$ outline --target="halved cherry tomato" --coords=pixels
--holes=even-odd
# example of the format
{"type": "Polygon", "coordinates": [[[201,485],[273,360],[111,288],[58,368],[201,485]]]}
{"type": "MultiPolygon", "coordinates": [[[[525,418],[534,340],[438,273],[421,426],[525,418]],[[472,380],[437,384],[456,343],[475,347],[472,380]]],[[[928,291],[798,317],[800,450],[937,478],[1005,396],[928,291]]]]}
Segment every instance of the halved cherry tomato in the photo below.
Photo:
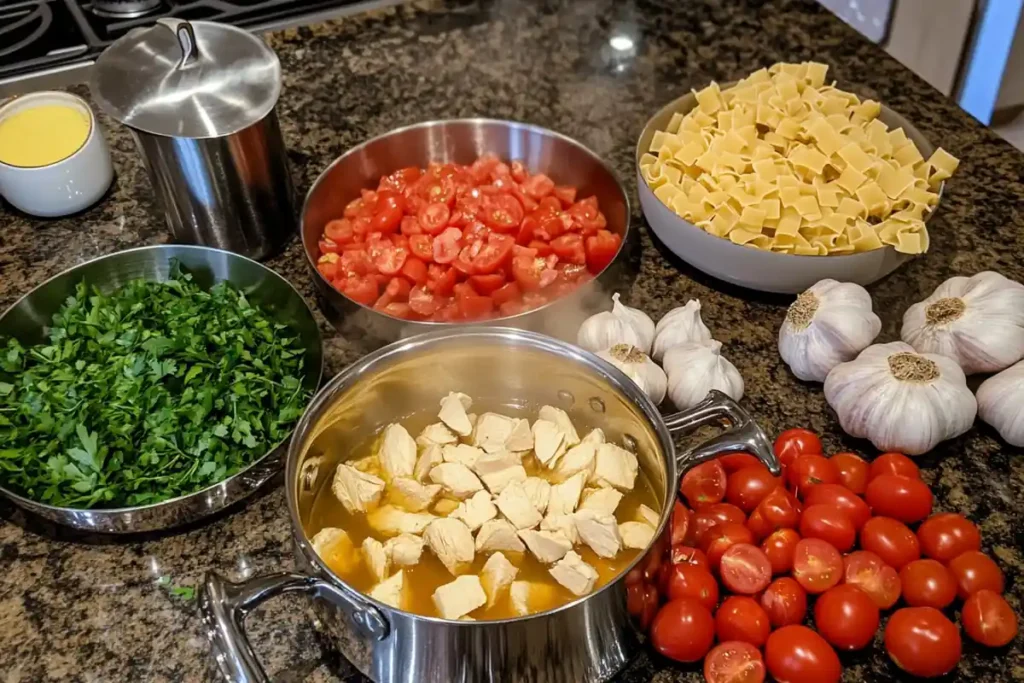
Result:
{"type": "Polygon", "coordinates": [[[939,513],[928,518],[917,530],[917,537],[924,556],[946,563],[962,553],[973,550],[978,551],[981,546],[981,539],[978,527],[961,515],[953,513],[939,513]]]}
{"type": "Polygon", "coordinates": [[[547,268],[546,261],[542,258],[535,256],[528,256],[522,255],[513,257],[512,272],[515,280],[521,289],[525,292],[530,291],[534,291],[542,287],[542,275],[547,268]]]}
{"type": "Polygon", "coordinates": [[[772,476],[765,466],[760,464],[742,469],[729,475],[727,480],[726,499],[747,513],[752,512],[765,497],[781,484],[780,478],[772,476]]]}
{"type": "Polygon", "coordinates": [[[442,232],[435,237],[432,247],[434,261],[441,264],[447,264],[456,260],[459,256],[462,249],[462,231],[456,228],[445,228],[442,232]]]}
{"type": "Polygon", "coordinates": [[[906,523],[915,523],[925,519],[931,512],[933,499],[931,491],[926,484],[919,479],[901,475],[883,474],[875,477],[869,482],[865,495],[865,500],[875,514],[893,518],[906,523]]]}
{"type": "Polygon", "coordinates": [[[765,680],[766,670],[761,652],[754,646],[744,642],[736,641],[725,641],[714,647],[705,658],[703,670],[704,677],[707,683],[761,683],[765,680]]]}
{"type": "Polygon", "coordinates": [[[839,659],[832,647],[817,633],[807,627],[799,625],[791,625],[782,627],[770,635],[765,645],[765,658],[768,672],[774,679],[788,683],[838,683],[841,677],[842,669],[839,659]]]}
{"type": "Polygon", "coordinates": [[[809,430],[803,429],[789,429],[781,433],[774,443],[774,451],[781,464],[788,467],[797,456],[808,454],[822,455],[822,445],[818,436],[809,430]]]}
{"type": "Polygon", "coordinates": [[[943,609],[953,602],[957,595],[957,583],[951,572],[938,561],[930,559],[919,559],[906,564],[899,572],[903,599],[909,606],[927,606],[943,609]]]}
{"type": "Polygon", "coordinates": [[[321,254],[338,254],[341,250],[341,246],[330,239],[325,237],[318,241],[318,247],[321,254]]]}
{"type": "Polygon", "coordinates": [[[859,536],[861,548],[874,553],[880,557],[885,563],[898,570],[908,563],[920,557],[920,550],[917,538],[907,526],[897,520],[885,517],[873,517],[862,528],[859,536]]]}
{"type": "Polygon", "coordinates": [[[371,221],[371,230],[375,232],[379,232],[383,234],[388,234],[397,230],[402,221],[403,214],[402,209],[391,205],[387,205],[382,207],[373,217],[371,221]]]}
{"type": "Polygon", "coordinates": [[[621,235],[605,230],[599,230],[594,234],[587,236],[585,240],[585,252],[586,262],[591,272],[597,274],[610,264],[617,254],[622,243],[621,235]]]}
{"type": "Polygon", "coordinates": [[[771,626],[769,618],[763,607],[755,599],[745,596],[731,596],[724,601],[715,614],[715,623],[716,635],[720,641],[741,641],[757,647],[763,646],[771,631],[771,626]]]}
{"type": "MultiPolygon", "coordinates": [[[[478,294],[485,295],[489,295],[506,284],[504,273],[491,273],[493,274],[474,275],[468,278],[469,283],[478,294]]],[[[502,302],[496,302],[497,305],[502,302]]]]}
{"type": "Polygon", "coordinates": [[[394,275],[400,272],[409,254],[408,249],[401,247],[388,244],[384,246],[374,260],[374,264],[379,272],[386,275],[394,275]]]}
{"type": "Polygon", "coordinates": [[[804,498],[804,502],[808,507],[819,504],[827,504],[835,506],[844,512],[850,519],[855,529],[859,531],[871,517],[871,510],[863,500],[846,487],[838,484],[820,484],[811,488],[804,498]]]}
{"type": "Polygon", "coordinates": [[[547,176],[543,174],[537,174],[526,179],[523,183],[523,191],[529,196],[537,200],[539,200],[552,193],[555,187],[554,182],[547,176]]]}
{"type": "Polygon", "coordinates": [[[718,571],[723,554],[731,547],[737,544],[752,544],[754,540],[753,535],[744,524],[733,522],[725,522],[712,527],[706,534],[701,544],[701,548],[707,556],[708,562],[713,571],[718,571]]]}
{"type": "Polygon", "coordinates": [[[829,589],[817,598],[814,610],[816,628],[823,638],[836,648],[849,651],[862,649],[871,643],[878,628],[880,620],[880,610],[870,596],[855,585],[843,584],[829,589]]]}
{"type": "Polygon", "coordinates": [[[972,640],[989,647],[1001,647],[1011,642],[1018,633],[1018,622],[1016,614],[1004,598],[992,590],[983,589],[970,596],[964,603],[961,620],[965,631],[972,640]]]}
{"type": "Polygon", "coordinates": [[[426,283],[427,279],[427,267],[424,261],[414,256],[409,256],[402,267],[401,274],[414,283],[420,285],[426,283]]]}
{"type": "Polygon", "coordinates": [[[450,216],[450,212],[447,204],[435,202],[428,204],[421,208],[417,216],[417,221],[421,229],[426,233],[430,235],[438,235],[447,227],[450,216]]]}
{"type": "Polygon", "coordinates": [[[574,233],[567,233],[555,239],[551,242],[551,246],[554,252],[563,261],[574,264],[586,264],[586,258],[583,237],[574,233]]]}
{"type": "Polygon", "coordinates": [[[353,224],[347,219],[338,219],[328,222],[324,229],[324,233],[325,237],[338,244],[346,244],[352,241],[354,236],[353,224]]]}
{"type": "Polygon", "coordinates": [[[415,192],[422,200],[432,203],[439,203],[451,206],[455,197],[455,191],[454,184],[450,178],[441,178],[434,175],[426,175],[416,182],[415,192]]]}
{"type": "Polygon", "coordinates": [[[844,557],[844,582],[858,587],[868,594],[880,609],[887,609],[894,605],[901,595],[901,582],[896,570],[884,563],[882,559],[874,553],[869,551],[856,551],[844,557]]]}
{"type": "Polygon", "coordinates": [[[568,186],[556,186],[553,190],[553,195],[561,202],[562,208],[569,208],[574,203],[577,192],[576,188],[568,186]]]}
{"type": "Polygon", "coordinates": [[[772,573],[771,563],[765,553],[758,547],[748,543],[738,543],[727,548],[722,555],[719,564],[719,575],[724,586],[734,593],[745,595],[750,595],[758,593],[766,588],[771,581],[772,573]]]}
{"type": "Polygon", "coordinates": [[[467,296],[465,297],[457,297],[457,303],[461,316],[467,319],[478,319],[489,316],[493,312],[495,307],[492,298],[485,296],[467,296]]]}
{"type": "Polygon", "coordinates": [[[654,647],[660,654],[680,662],[698,662],[708,653],[714,640],[714,620],[709,610],[696,600],[691,598],[681,598],[667,602],[654,618],[651,629],[651,640],[654,647]]]}
{"type": "Polygon", "coordinates": [[[689,564],[710,571],[710,566],[704,553],[699,549],[691,546],[681,545],[672,545],[669,556],[671,564],[689,564]]]}
{"type": "Polygon", "coordinates": [[[501,232],[517,231],[524,216],[524,208],[516,198],[508,194],[499,194],[487,197],[484,201],[480,216],[481,220],[494,230],[501,232]]]}
{"type": "Polygon", "coordinates": [[[727,484],[727,477],[720,463],[713,460],[690,469],[683,477],[679,489],[693,509],[722,501],[725,496],[727,484]]]}
{"type": "Polygon", "coordinates": [[[409,248],[413,256],[426,262],[433,261],[433,240],[429,235],[421,234],[409,236],[409,248]]]}
{"type": "Polygon", "coordinates": [[[793,576],[807,592],[816,594],[821,593],[839,583],[843,576],[843,568],[842,557],[836,548],[827,542],[817,538],[803,538],[798,542],[794,552],[793,576]]]}
{"type": "Polygon", "coordinates": [[[768,615],[772,626],[776,628],[789,625],[801,623],[806,615],[807,607],[807,593],[796,580],[790,577],[782,577],[773,581],[761,596],[760,603],[768,615]]]}
{"type": "Polygon", "coordinates": [[[493,234],[488,236],[486,244],[473,256],[472,263],[473,272],[477,274],[491,274],[508,261],[515,243],[512,237],[505,235],[493,234]]]}
{"type": "Polygon", "coordinates": [[[796,545],[801,537],[797,532],[791,529],[779,529],[768,536],[761,544],[761,548],[769,560],[773,574],[785,574],[792,570],[796,545]]]}
{"type": "Polygon", "coordinates": [[[373,277],[354,275],[350,275],[341,281],[339,288],[347,297],[357,302],[367,306],[371,306],[376,302],[379,292],[377,281],[373,277]]]}
{"type": "Polygon", "coordinates": [[[423,230],[415,216],[407,215],[402,218],[400,225],[400,233],[407,236],[419,235],[423,233],[423,230]]]}
{"type": "Polygon", "coordinates": [[[431,280],[428,267],[428,286],[436,296],[444,297],[449,296],[452,292],[457,280],[457,271],[453,268],[448,268],[443,270],[439,276],[431,280]]]}
{"type": "Polygon", "coordinates": [[[521,290],[516,282],[507,282],[491,293],[491,297],[495,302],[499,307],[507,302],[518,300],[522,294],[521,290]]]}
{"type": "Polygon", "coordinates": [[[889,619],[884,632],[885,647],[890,657],[898,667],[915,676],[932,678],[943,675],[955,668],[961,656],[962,643],[958,628],[939,611],[930,607],[910,607],[897,610],[889,619]]]}
{"type": "Polygon", "coordinates": [[[844,452],[833,455],[830,459],[836,466],[839,472],[840,484],[859,496],[865,492],[869,476],[869,465],[864,459],[853,453],[844,452]]]}
{"type": "Polygon", "coordinates": [[[918,466],[911,459],[904,455],[899,453],[884,453],[874,459],[871,463],[869,471],[869,481],[880,475],[887,474],[894,474],[916,478],[920,478],[920,474],[918,466]]]}
{"type": "Polygon", "coordinates": [[[991,590],[997,593],[1002,593],[1004,586],[1004,577],[1002,572],[993,560],[988,556],[978,551],[967,551],[951,560],[948,565],[949,570],[957,582],[957,591],[960,598],[965,599],[981,590],[991,590]]]}
{"type": "Polygon", "coordinates": [[[802,514],[799,529],[801,536],[806,539],[819,539],[824,540],[841,552],[846,552],[852,548],[856,540],[856,529],[848,514],[836,505],[828,504],[814,504],[807,507],[802,514]]]}
{"type": "Polygon", "coordinates": [[[439,308],[437,300],[434,293],[422,286],[416,286],[411,289],[409,294],[408,301],[410,308],[417,313],[424,316],[432,316],[439,308]]]}

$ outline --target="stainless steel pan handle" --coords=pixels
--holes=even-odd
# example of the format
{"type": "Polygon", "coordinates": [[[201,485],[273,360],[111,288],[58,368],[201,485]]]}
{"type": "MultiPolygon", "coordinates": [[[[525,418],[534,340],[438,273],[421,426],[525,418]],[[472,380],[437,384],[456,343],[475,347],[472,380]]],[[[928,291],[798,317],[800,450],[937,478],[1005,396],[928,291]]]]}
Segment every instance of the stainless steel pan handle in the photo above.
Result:
{"type": "Polygon", "coordinates": [[[677,470],[680,476],[688,470],[721,454],[744,452],[751,453],[763,463],[774,476],[781,474],[781,466],[766,435],[751,417],[730,397],[718,391],[711,391],[703,401],[691,409],[667,417],[663,420],[671,434],[687,433],[702,426],[723,423],[727,426],[726,431],[677,456],[677,470]]]}
{"type": "Polygon", "coordinates": [[[247,639],[244,628],[244,620],[251,611],[266,600],[287,593],[296,592],[325,599],[343,610],[349,616],[357,631],[367,639],[378,641],[387,637],[390,631],[389,623],[381,611],[369,602],[317,577],[293,573],[276,573],[254,578],[241,583],[229,582],[215,572],[208,572],[199,605],[214,657],[224,678],[232,683],[269,683],[269,679],[247,639]]]}

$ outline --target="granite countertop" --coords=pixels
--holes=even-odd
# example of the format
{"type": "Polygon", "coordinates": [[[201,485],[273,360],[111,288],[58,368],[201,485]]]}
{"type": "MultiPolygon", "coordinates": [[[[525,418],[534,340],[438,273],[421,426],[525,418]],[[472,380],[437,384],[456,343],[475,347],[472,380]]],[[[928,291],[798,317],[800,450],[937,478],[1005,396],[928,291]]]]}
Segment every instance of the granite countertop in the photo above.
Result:
{"type": "MultiPolygon", "coordinates": [[[[873,454],[866,443],[844,438],[818,387],[796,381],[779,359],[774,340],[788,300],[734,289],[694,271],[650,240],[632,183],[634,143],[645,121],[664,103],[711,80],[729,81],[777,61],[820,60],[841,85],[886,103],[908,117],[925,135],[963,160],[931,225],[932,249],[870,289],[884,324],[880,341],[896,340],[902,312],[949,276],[992,269],[1024,282],[1023,156],[891,58],[812,2],[680,0],[488,1],[433,0],[270,35],[283,66],[284,88],[279,110],[298,188],[301,193],[334,157],[368,137],[420,120],[484,115],[538,123],[577,138],[606,159],[631,188],[634,224],[643,235],[641,270],[627,297],[655,317],[695,296],[703,302],[703,316],[747,381],[745,404],[769,433],[800,425],[820,431],[830,452],[843,448],[873,454]],[[634,37],[635,53],[613,51],[608,38],[619,33],[634,37]]],[[[212,681],[208,648],[189,588],[197,586],[212,568],[235,580],[292,567],[290,535],[282,488],[274,487],[219,518],[186,531],[130,540],[77,537],[1,507],[0,549],[0,681],[212,681]]],[[[114,189],[99,205],[75,217],[43,222],[0,209],[0,307],[7,307],[37,283],[83,260],[133,246],[165,242],[169,237],[132,141],[125,130],[104,119],[117,173],[114,189]]],[[[1009,600],[1020,615],[1023,605],[1024,453],[999,441],[992,430],[979,426],[921,459],[924,477],[936,493],[936,509],[960,511],[981,525],[985,548],[994,554],[1007,575],[1009,600]]],[[[276,681],[364,680],[319,637],[304,599],[288,597],[271,601],[248,619],[252,642],[276,681]]],[[[1024,653],[1020,639],[993,654],[965,641],[965,656],[950,681],[1024,681],[1024,653]]],[[[700,681],[699,670],[642,653],[622,676],[622,681],[700,681]]],[[[900,675],[881,650],[880,640],[866,652],[844,657],[844,681],[895,680],[900,675]]],[[[312,300],[314,291],[297,240],[269,263],[312,300]]],[[[331,373],[355,357],[353,348],[322,321],[331,373]]]]}

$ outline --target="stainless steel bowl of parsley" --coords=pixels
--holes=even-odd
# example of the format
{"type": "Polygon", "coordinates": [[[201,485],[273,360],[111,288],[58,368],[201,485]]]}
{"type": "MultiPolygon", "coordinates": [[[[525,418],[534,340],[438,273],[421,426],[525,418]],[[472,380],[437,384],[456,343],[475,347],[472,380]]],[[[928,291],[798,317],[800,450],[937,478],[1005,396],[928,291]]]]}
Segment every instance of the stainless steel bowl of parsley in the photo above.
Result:
{"type": "Polygon", "coordinates": [[[168,245],[139,248],[108,255],[74,267],[36,287],[0,317],[0,495],[45,518],[83,530],[111,533],[152,531],[186,524],[214,513],[252,493],[279,471],[291,432],[320,382],[323,364],[320,330],[306,302],[285,279],[261,264],[236,254],[205,247],[168,245]]]}

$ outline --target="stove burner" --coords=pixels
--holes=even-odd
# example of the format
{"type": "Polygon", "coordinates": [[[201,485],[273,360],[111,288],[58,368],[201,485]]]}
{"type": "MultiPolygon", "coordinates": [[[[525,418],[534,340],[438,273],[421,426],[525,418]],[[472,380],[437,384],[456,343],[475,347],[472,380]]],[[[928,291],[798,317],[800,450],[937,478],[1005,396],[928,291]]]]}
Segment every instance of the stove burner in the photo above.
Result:
{"type": "Polygon", "coordinates": [[[35,41],[47,31],[53,20],[53,16],[49,6],[45,5],[16,7],[11,8],[11,13],[5,12],[0,16],[0,48],[0,56],[12,54],[35,41]]]}
{"type": "Polygon", "coordinates": [[[105,18],[126,19],[144,16],[156,10],[161,7],[162,0],[93,0],[89,10],[97,16],[105,18]]]}

